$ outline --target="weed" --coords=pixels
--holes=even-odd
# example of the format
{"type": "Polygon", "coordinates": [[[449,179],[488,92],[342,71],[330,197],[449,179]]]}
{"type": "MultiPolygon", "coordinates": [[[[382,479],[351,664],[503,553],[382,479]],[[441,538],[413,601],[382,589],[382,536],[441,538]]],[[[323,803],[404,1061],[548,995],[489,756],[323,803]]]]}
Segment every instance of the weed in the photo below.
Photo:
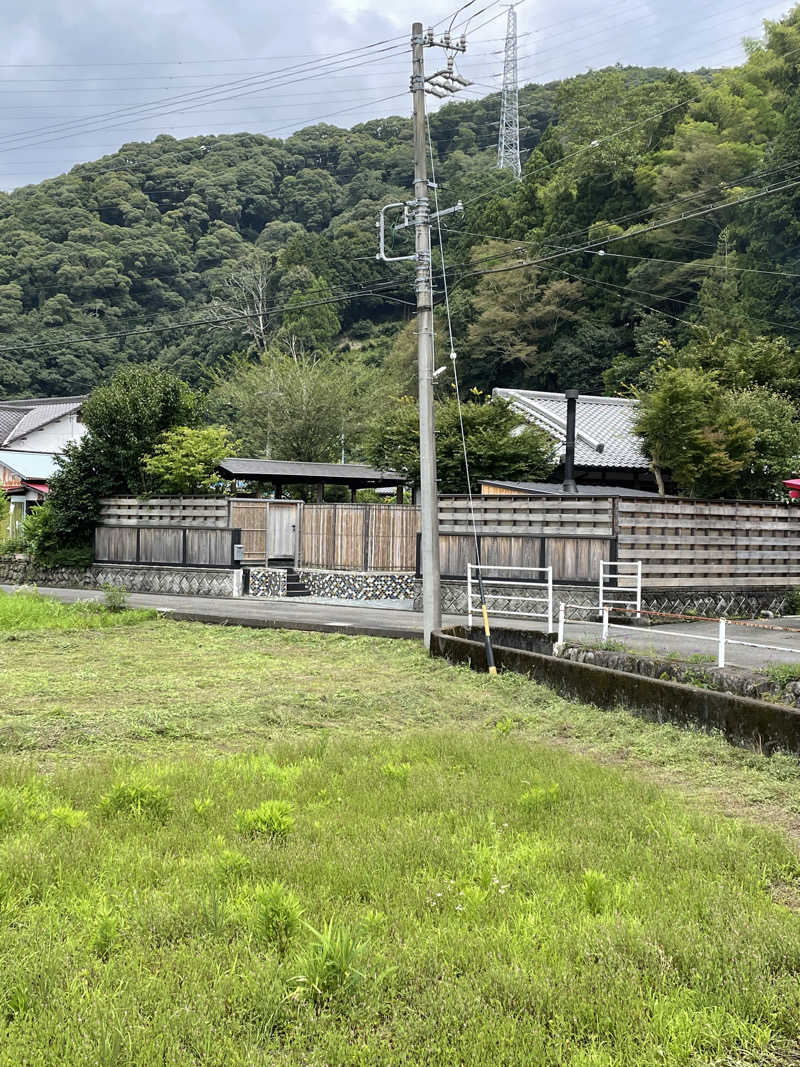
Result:
{"type": "Polygon", "coordinates": [[[207,796],[202,798],[197,797],[193,798],[193,809],[198,817],[203,818],[211,811],[214,806],[214,800],[207,796]]]}
{"type": "Polygon", "coordinates": [[[592,915],[600,914],[608,905],[611,894],[611,888],[608,877],[601,871],[589,868],[584,871],[581,885],[582,897],[585,905],[592,915]]]}
{"type": "Polygon", "coordinates": [[[766,666],[765,671],[770,680],[778,684],[782,687],[787,685],[792,682],[800,679],[800,664],[795,663],[774,663],[766,666]]]}
{"type": "Polygon", "coordinates": [[[364,973],[359,968],[368,943],[358,939],[351,929],[343,925],[338,926],[330,919],[320,932],[306,923],[312,939],[297,960],[298,973],[288,981],[293,990],[292,998],[310,1000],[319,1012],[324,1002],[336,995],[350,992],[364,980],[364,973]]]}
{"type": "Polygon", "coordinates": [[[161,787],[155,786],[131,784],[117,784],[101,800],[101,810],[104,815],[109,816],[123,814],[130,814],[163,822],[169,816],[171,809],[168,795],[161,787]]]}
{"type": "Polygon", "coordinates": [[[516,724],[516,720],[511,717],[505,717],[494,722],[494,728],[499,735],[504,736],[511,732],[514,728],[516,724]]]}
{"type": "Polygon", "coordinates": [[[93,953],[103,959],[107,959],[120,940],[120,919],[104,898],[98,905],[94,930],[91,946],[93,953]]]}
{"type": "Polygon", "coordinates": [[[714,655],[707,653],[693,653],[687,657],[686,662],[694,664],[714,664],[718,661],[714,655]]]}
{"type": "Polygon", "coordinates": [[[381,772],[385,778],[404,786],[407,785],[411,768],[410,764],[406,762],[400,763],[387,762],[381,766],[381,772]]]}
{"type": "Polygon", "coordinates": [[[527,813],[534,813],[551,807],[559,800],[560,788],[558,782],[546,787],[532,787],[522,794],[519,799],[519,803],[527,813]]]}
{"type": "Polygon", "coordinates": [[[118,613],[127,609],[129,594],[125,587],[111,584],[110,582],[105,582],[102,587],[103,593],[103,603],[108,610],[113,613],[118,613]]]}
{"type": "Polygon", "coordinates": [[[51,809],[49,813],[49,818],[54,822],[68,829],[76,829],[84,824],[88,818],[87,812],[73,808],[69,806],[58,806],[51,809]]]}
{"type": "Polygon", "coordinates": [[[249,858],[236,850],[224,849],[216,858],[215,865],[220,878],[224,881],[235,881],[249,874],[251,869],[251,862],[249,858]]]}
{"type": "Polygon", "coordinates": [[[605,651],[624,652],[630,651],[622,641],[612,639],[588,641],[582,641],[578,643],[579,647],[589,650],[605,651]]]}
{"type": "Polygon", "coordinates": [[[285,952],[289,944],[299,932],[304,910],[297,896],[278,881],[274,881],[256,890],[253,914],[253,927],[256,937],[263,942],[274,944],[281,953],[285,952]]]}
{"type": "Polygon", "coordinates": [[[278,800],[270,800],[264,802],[255,809],[241,809],[236,812],[235,823],[237,831],[244,836],[253,837],[262,835],[277,839],[282,839],[288,836],[294,826],[293,811],[292,805],[287,802],[278,800]]]}

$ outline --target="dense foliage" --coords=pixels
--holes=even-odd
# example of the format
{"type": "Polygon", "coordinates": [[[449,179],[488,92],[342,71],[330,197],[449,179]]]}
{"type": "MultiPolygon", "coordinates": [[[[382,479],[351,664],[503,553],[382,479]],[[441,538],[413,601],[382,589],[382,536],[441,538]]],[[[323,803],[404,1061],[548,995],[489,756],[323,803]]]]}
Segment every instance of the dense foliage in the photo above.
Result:
{"type": "MultiPolygon", "coordinates": [[[[479,493],[481,480],[488,479],[528,480],[542,479],[552,471],[554,464],[554,447],[552,439],[535,425],[529,423],[505,401],[498,398],[490,402],[476,396],[462,403],[460,413],[457,398],[451,395],[437,402],[435,410],[438,484],[442,493],[464,493],[468,490],[461,432],[461,418],[468,445],[469,472],[471,488],[479,493]]],[[[420,475],[419,426],[418,404],[407,397],[398,399],[376,418],[365,438],[364,447],[369,460],[378,468],[398,470],[405,473],[412,484],[418,484],[420,475]]]]}
{"type": "Polygon", "coordinates": [[[145,458],[155,451],[164,433],[178,426],[192,426],[199,420],[202,411],[199,396],[173,374],[156,367],[127,367],[118,371],[110,382],[95,389],[83,406],[82,417],[88,431],[80,442],[69,445],[58,459],[59,469],[51,479],[48,500],[25,521],[25,539],[35,557],[45,563],[82,562],[71,554],[86,550],[99,515],[100,499],[115,493],[143,494],[153,488],[153,481],[145,469],[145,458]]]}
{"type": "MultiPolygon", "coordinates": [[[[689,73],[653,68],[612,68],[521,91],[524,173],[518,184],[494,167],[498,97],[451,103],[430,118],[441,195],[449,204],[461,196],[466,211],[443,219],[454,337],[464,388],[521,387],[599,392],[649,391],[666,367],[710,373],[723,391],[760,388],[796,399],[798,392],[797,248],[800,237],[800,186],[792,184],[800,151],[800,8],[778,23],[765,23],[764,41],[748,44],[748,59],[737,68],[689,73]]],[[[243,381],[283,378],[331,383],[332,412],[323,428],[312,403],[302,412],[305,425],[319,425],[319,441],[302,445],[309,458],[332,458],[344,453],[356,459],[364,407],[381,403],[363,383],[371,373],[387,395],[414,394],[414,337],[405,305],[414,303],[412,265],[376,263],[374,222],[380,205],[409,196],[412,165],[410,122],[398,117],[365,122],[348,131],[321,124],[280,140],[248,133],[127,145],[113,156],[76,167],[68,174],[0,197],[0,395],[82,392],[129,363],[157,362],[194,386],[228,385],[234,356],[243,381]]],[[[758,404],[737,407],[744,437],[731,453],[716,418],[693,428],[730,470],[726,492],[751,492],[758,459],[743,439],[761,440],[750,415],[773,402],[762,391],[758,404]]],[[[297,452],[298,444],[264,423],[255,401],[227,422],[250,449],[297,452]]],[[[438,282],[437,346],[449,350],[438,282]]],[[[411,251],[409,230],[391,236],[396,253],[411,251]]],[[[797,453],[782,457],[780,473],[792,474],[800,465],[797,453]]],[[[708,483],[679,475],[681,488],[700,492],[708,483]]],[[[244,394],[239,384],[218,397],[223,407],[244,394]]]]}

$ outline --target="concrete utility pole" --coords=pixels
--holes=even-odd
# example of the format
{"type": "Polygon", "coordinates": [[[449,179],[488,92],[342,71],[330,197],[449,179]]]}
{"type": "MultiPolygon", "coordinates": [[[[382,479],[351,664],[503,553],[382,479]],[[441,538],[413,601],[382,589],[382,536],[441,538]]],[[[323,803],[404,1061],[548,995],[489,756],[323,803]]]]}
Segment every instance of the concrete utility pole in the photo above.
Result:
{"type": "Polygon", "coordinates": [[[463,209],[461,204],[431,214],[430,210],[427,153],[428,149],[424,93],[446,97],[471,83],[454,71],[454,53],[466,51],[466,38],[453,39],[448,31],[437,41],[431,29],[424,33],[422,23],[412,25],[412,61],[411,90],[413,102],[415,165],[413,201],[385,205],[381,210],[378,223],[380,249],[376,258],[388,262],[407,260],[416,260],[415,285],[417,298],[418,370],[420,444],[421,562],[423,585],[423,630],[425,647],[429,648],[433,631],[441,627],[441,609],[438,508],[433,390],[434,362],[433,303],[430,225],[432,219],[463,209]],[[414,255],[390,256],[385,253],[385,217],[387,210],[403,208],[403,220],[392,227],[397,231],[414,225],[415,230],[415,251],[414,255]],[[446,67],[426,77],[424,70],[424,47],[442,47],[447,54],[446,67]]]}
{"type": "Polygon", "coordinates": [[[411,89],[413,96],[415,169],[414,178],[414,210],[416,269],[419,417],[420,437],[421,563],[423,583],[423,635],[426,648],[430,648],[432,632],[441,626],[440,562],[434,404],[433,399],[434,346],[433,337],[433,304],[425,110],[424,41],[422,23],[414,23],[412,27],[412,70],[411,89]]]}

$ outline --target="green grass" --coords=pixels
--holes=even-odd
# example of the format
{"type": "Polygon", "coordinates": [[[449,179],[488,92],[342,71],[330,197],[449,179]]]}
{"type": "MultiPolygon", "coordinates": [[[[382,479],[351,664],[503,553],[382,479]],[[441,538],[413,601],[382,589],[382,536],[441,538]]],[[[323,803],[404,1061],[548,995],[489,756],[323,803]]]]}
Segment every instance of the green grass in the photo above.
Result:
{"type": "Polygon", "coordinates": [[[136,625],[146,620],[155,618],[157,613],[149,608],[126,611],[110,610],[102,603],[88,600],[71,604],[65,604],[40,594],[35,590],[26,590],[11,594],[0,591],[0,642],[5,635],[14,635],[20,631],[52,630],[65,631],[104,629],[111,627],[136,625]]]}
{"type": "Polygon", "coordinates": [[[0,692],[0,1063],[77,1065],[434,1064],[616,1065],[755,1063],[800,1038],[800,859],[790,835],[725,814],[733,809],[791,828],[800,810],[800,768],[795,758],[733,748],[720,739],[570,703],[519,676],[486,677],[430,660],[411,642],[208,627],[159,620],[93,632],[27,632],[2,647],[0,692]]]}
{"type": "Polygon", "coordinates": [[[785,686],[794,681],[800,679],[800,664],[795,662],[791,663],[773,663],[766,666],[763,672],[769,677],[771,681],[775,682],[782,686],[785,686]]]}

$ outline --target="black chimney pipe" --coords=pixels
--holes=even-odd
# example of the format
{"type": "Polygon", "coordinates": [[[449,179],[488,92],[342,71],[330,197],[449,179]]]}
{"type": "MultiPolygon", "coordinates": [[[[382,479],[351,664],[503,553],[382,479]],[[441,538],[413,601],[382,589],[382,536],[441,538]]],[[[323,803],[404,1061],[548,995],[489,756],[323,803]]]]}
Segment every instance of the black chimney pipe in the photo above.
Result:
{"type": "Polygon", "coordinates": [[[578,490],[574,478],[574,468],[576,425],[576,417],[577,399],[580,392],[576,389],[567,389],[564,394],[567,401],[567,412],[565,450],[564,472],[562,489],[566,493],[577,494],[578,490]]]}

